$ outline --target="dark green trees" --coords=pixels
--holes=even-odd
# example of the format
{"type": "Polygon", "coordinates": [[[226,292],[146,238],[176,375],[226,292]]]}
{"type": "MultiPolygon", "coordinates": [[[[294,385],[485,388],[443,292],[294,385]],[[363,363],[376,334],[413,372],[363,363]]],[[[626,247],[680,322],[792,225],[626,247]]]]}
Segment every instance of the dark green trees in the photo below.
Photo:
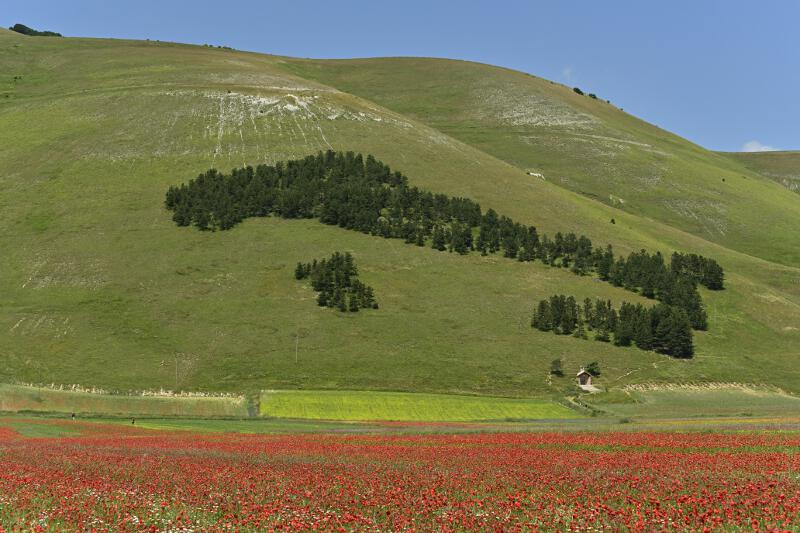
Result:
{"type": "Polygon", "coordinates": [[[703,257],[696,254],[685,254],[674,252],[671,258],[671,270],[676,273],[690,277],[697,282],[711,290],[722,290],[724,287],[724,274],[723,270],[715,260],[703,257]]]}
{"type": "Polygon", "coordinates": [[[31,28],[22,24],[18,23],[13,26],[8,28],[9,30],[26,35],[31,36],[52,36],[63,37],[60,33],[49,31],[38,31],[31,28]]]}
{"type": "Polygon", "coordinates": [[[319,292],[317,302],[319,306],[335,308],[343,312],[356,312],[363,308],[377,309],[378,305],[372,287],[363,284],[358,278],[358,271],[353,258],[351,254],[335,252],[330,258],[319,261],[315,260],[310,263],[298,263],[295,269],[295,278],[299,280],[310,278],[313,289],[319,292]]]}
{"type": "Polygon", "coordinates": [[[532,318],[532,326],[542,331],[551,331],[557,334],[570,334],[579,338],[587,338],[585,331],[592,332],[595,340],[609,342],[613,339],[614,344],[621,346],[628,346],[635,344],[639,349],[655,351],[679,358],[687,358],[693,356],[692,327],[688,314],[683,309],[662,303],[650,308],[623,302],[617,313],[610,301],[585,299],[582,306],[577,305],[574,296],[555,295],[538,303],[532,318]]]}
{"type": "Polygon", "coordinates": [[[542,331],[552,331],[558,334],[570,335],[574,333],[581,319],[579,315],[580,311],[573,296],[568,297],[561,295],[556,295],[547,300],[542,300],[539,304],[532,318],[532,326],[542,331]]]}
{"type": "Polygon", "coordinates": [[[594,377],[599,377],[601,374],[599,363],[597,361],[593,361],[585,366],[584,370],[594,377]]]}
{"type": "MultiPolygon", "coordinates": [[[[433,193],[409,186],[407,177],[369,155],[328,151],[301,159],[237,169],[225,174],[212,169],[183,185],[168,188],[164,203],[178,226],[193,225],[202,230],[227,230],[249,217],[316,218],[323,223],[386,238],[402,239],[407,243],[465,255],[475,250],[484,255],[500,253],[505,257],[523,262],[540,261],[555,268],[566,268],[578,276],[596,272],[600,279],[684,310],[695,329],[706,329],[707,319],[697,285],[713,290],[723,289],[724,271],[715,261],[693,254],[674,253],[668,265],[660,253],[634,252],[625,257],[616,257],[611,246],[594,248],[589,238],[571,233],[556,233],[552,238],[491,209],[483,212],[479,204],[469,199],[433,193]]],[[[618,328],[615,324],[594,328],[594,337],[608,341],[618,328]]],[[[620,330],[620,343],[625,344],[631,332],[620,330]]],[[[566,331],[577,329],[580,324],[565,323],[566,331]]],[[[558,332],[565,330],[559,322],[558,332]]],[[[646,328],[642,326],[642,339],[646,328]]]]}

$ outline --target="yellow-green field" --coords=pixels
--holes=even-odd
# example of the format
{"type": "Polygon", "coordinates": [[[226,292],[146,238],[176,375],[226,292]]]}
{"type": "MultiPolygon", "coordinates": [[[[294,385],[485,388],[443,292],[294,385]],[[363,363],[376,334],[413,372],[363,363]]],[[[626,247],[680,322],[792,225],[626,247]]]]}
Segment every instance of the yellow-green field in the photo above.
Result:
{"type": "Polygon", "coordinates": [[[406,421],[470,421],[516,419],[522,420],[551,419],[570,419],[583,417],[580,413],[551,401],[541,400],[459,396],[449,395],[351,391],[272,391],[262,393],[260,407],[261,415],[272,417],[327,420],[406,421]]]}

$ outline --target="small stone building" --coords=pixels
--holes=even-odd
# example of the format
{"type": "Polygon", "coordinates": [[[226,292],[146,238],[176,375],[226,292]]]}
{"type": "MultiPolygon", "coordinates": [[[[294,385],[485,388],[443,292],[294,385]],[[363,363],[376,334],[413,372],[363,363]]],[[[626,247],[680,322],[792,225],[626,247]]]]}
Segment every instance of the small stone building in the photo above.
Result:
{"type": "Polygon", "coordinates": [[[592,384],[592,375],[583,368],[582,367],[576,376],[578,384],[582,386],[586,385],[591,386],[592,384]]]}

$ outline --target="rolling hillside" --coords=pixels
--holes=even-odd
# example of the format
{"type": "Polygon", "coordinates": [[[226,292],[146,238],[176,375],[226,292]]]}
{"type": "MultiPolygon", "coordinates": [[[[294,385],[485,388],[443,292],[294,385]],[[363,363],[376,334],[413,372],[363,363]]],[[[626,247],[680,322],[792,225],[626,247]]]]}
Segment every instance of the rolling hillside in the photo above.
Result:
{"type": "Polygon", "coordinates": [[[650,381],[732,381],[766,383],[797,392],[800,347],[800,237],[796,231],[800,203],[795,195],[725,156],[714,154],[600,103],[531,76],[467,63],[428,60],[306,61],[229,50],[147,41],[29,37],[0,30],[0,224],[0,370],[1,382],[74,383],[117,389],[173,388],[224,391],[285,388],[451,392],[520,396],[556,395],[571,389],[571,379],[549,379],[550,361],[561,356],[568,374],[587,362],[599,360],[608,387],[650,381]],[[537,332],[528,327],[533,303],[556,292],[640,302],[636,295],[538,263],[524,264],[496,257],[458,256],[325,226],[313,220],[250,219],[230,231],[213,233],[175,226],[163,204],[165,190],[213,167],[220,169],[298,157],[330,148],[370,153],[409,176],[411,183],[437,192],[466,196],[549,233],[575,231],[623,252],[637,249],[694,251],[716,258],[727,271],[727,290],[703,295],[710,314],[709,332],[696,334],[696,358],[682,362],[647,352],[537,332]],[[345,316],[316,306],[312,289],[292,278],[295,262],[324,257],[336,250],[353,252],[364,280],[380,295],[381,310],[345,316]],[[469,99],[470,79],[489,83],[482,101],[469,99]],[[544,172],[545,180],[526,175],[526,169],[544,172]]]}
{"type": "Polygon", "coordinates": [[[740,163],[744,166],[786,187],[792,191],[800,193],[800,151],[767,151],[769,152],[725,153],[722,154],[740,163]]]}
{"type": "MultiPolygon", "coordinates": [[[[800,216],[800,202],[784,190],[767,183],[753,171],[625,113],[606,101],[576,94],[571,88],[526,74],[493,66],[463,61],[414,58],[383,58],[334,61],[293,60],[288,66],[291,71],[363,97],[418,120],[521,169],[542,173],[546,179],[570,190],[626,212],[648,217],[738,251],[791,266],[800,265],[800,235],[795,229],[800,216]],[[765,233],[782,237],[765,243],[765,233]]],[[[582,87],[589,94],[591,87],[582,87]]]]}

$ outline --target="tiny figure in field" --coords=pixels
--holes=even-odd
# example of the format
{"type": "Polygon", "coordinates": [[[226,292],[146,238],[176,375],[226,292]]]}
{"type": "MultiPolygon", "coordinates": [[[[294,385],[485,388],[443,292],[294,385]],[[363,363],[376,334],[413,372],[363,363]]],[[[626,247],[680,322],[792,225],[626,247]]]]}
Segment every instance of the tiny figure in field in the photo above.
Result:
{"type": "Polygon", "coordinates": [[[76,416],[74,412],[72,413],[71,414],[71,420],[73,420],[73,422],[76,418],[76,416]]]}
{"type": "Polygon", "coordinates": [[[135,425],[135,418],[132,418],[132,425],[135,425]]]}

